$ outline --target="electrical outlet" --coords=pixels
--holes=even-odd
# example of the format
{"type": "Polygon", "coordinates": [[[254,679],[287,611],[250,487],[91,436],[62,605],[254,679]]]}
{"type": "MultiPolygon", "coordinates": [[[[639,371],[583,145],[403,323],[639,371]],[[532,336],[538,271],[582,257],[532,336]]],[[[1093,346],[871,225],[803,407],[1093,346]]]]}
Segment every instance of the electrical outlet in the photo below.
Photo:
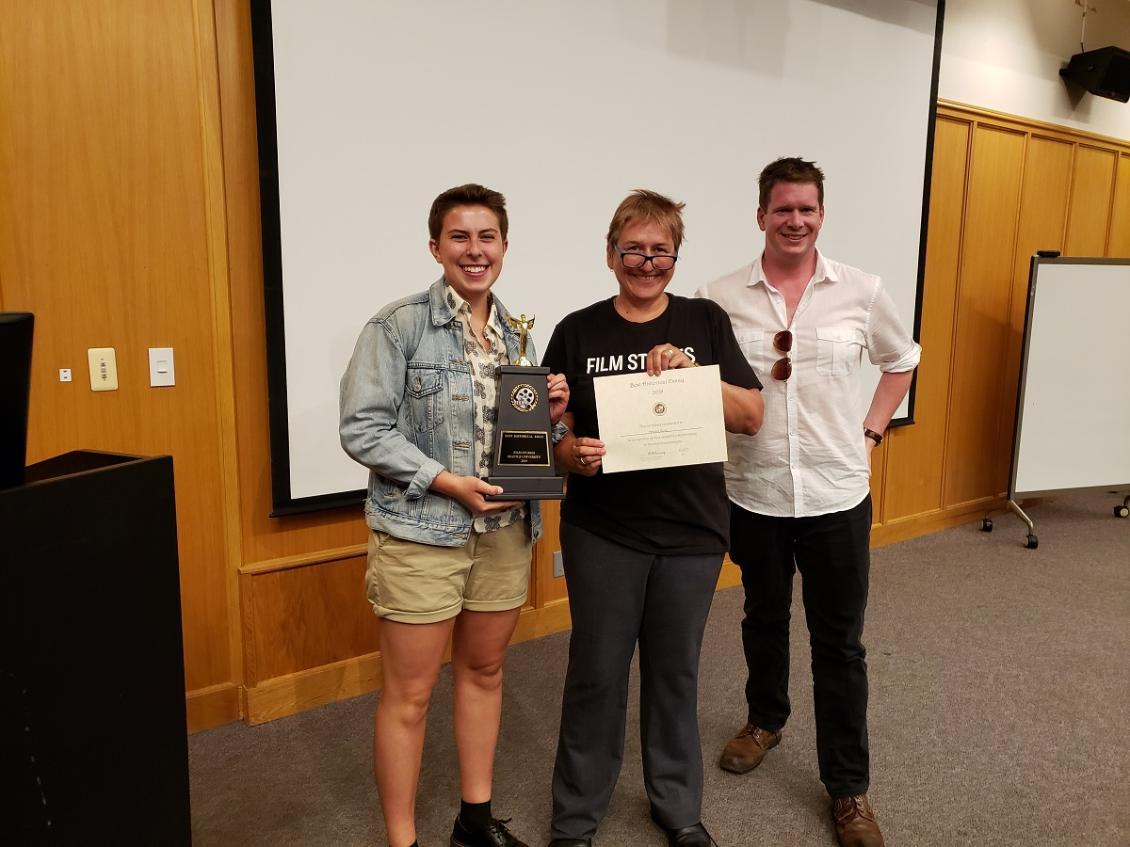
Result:
{"type": "Polygon", "coordinates": [[[116,355],[113,347],[88,348],[88,360],[90,375],[91,390],[96,392],[118,390],[118,377],[116,365],[116,355]]]}
{"type": "Polygon", "coordinates": [[[553,557],[553,577],[564,577],[564,572],[562,552],[559,550],[554,552],[553,557]]]}
{"type": "Polygon", "coordinates": [[[72,381],[72,372],[70,368],[61,368],[59,371],[59,381],[64,383],[68,383],[72,381]]]}

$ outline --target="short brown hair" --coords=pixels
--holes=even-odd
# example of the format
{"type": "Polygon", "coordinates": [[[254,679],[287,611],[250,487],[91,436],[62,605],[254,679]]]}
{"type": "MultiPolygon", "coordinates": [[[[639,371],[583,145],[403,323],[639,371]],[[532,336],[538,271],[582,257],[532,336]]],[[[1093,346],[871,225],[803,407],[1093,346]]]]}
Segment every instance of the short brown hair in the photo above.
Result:
{"type": "Polygon", "coordinates": [[[824,193],[824,174],[816,164],[797,157],[783,157],[775,160],[764,168],[759,177],[759,207],[765,210],[774,186],[780,182],[813,183],[817,187],[819,203],[823,207],[824,193]]]}
{"type": "Polygon", "coordinates": [[[667,230],[674,243],[674,248],[677,253],[684,238],[685,229],[681,213],[686,205],[653,191],[642,189],[635,189],[618,206],[612,218],[607,235],[607,243],[610,249],[615,247],[623,230],[631,220],[640,219],[654,221],[667,230]]]}
{"type": "Polygon", "coordinates": [[[508,219],[505,197],[500,193],[475,183],[470,183],[449,189],[440,194],[432,203],[428,218],[428,226],[431,239],[438,240],[442,231],[444,218],[451,209],[460,206],[483,206],[493,212],[498,219],[501,238],[506,241],[508,234],[508,219]]]}

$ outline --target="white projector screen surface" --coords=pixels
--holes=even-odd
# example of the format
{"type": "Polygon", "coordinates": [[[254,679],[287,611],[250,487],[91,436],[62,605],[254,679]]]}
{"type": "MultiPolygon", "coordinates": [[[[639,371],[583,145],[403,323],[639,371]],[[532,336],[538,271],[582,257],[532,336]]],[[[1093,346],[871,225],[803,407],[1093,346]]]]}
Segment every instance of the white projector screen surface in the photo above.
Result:
{"type": "MultiPolygon", "coordinates": [[[[281,340],[270,345],[273,462],[276,512],[363,489],[367,472],[343,454],[338,441],[338,383],[363,323],[388,301],[425,288],[441,274],[427,247],[426,213],[435,195],[454,185],[476,181],[506,194],[510,218],[509,248],[495,292],[510,310],[537,316],[533,339],[540,352],[563,315],[616,293],[616,282],[605,263],[604,237],[613,209],[632,188],[651,188],[685,202],[687,237],[670,291],[683,294],[754,259],[764,241],[756,223],[756,176],[765,164],[782,155],[816,160],[826,172],[826,218],[819,245],[827,255],[882,276],[906,324],[916,326],[926,183],[934,104],[939,4],[928,0],[668,0],[575,0],[569,3],[501,1],[490,3],[273,0],[254,4],[261,169],[264,183],[275,175],[263,149],[277,141],[277,209],[264,188],[264,253],[268,276],[268,322],[281,321],[281,340]],[[276,130],[264,143],[267,108],[276,130]],[[264,37],[274,57],[263,67],[264,37]],[[275,251],[280,280],[269,279],[275,251]]],[[[860,417],[879,374],[864,359],[867,381],[860,417]]]]}
{"type": "Polygon", "coordinates": [[[1010,498],[1073,489],[1130,485],[1130,381],[1126,374],[1126,346],[1130,331],[1130,260],[1078,259],[1042,259],[1035,261],[1035,279],[1032,283],[1010,493],[1010,498]]]}

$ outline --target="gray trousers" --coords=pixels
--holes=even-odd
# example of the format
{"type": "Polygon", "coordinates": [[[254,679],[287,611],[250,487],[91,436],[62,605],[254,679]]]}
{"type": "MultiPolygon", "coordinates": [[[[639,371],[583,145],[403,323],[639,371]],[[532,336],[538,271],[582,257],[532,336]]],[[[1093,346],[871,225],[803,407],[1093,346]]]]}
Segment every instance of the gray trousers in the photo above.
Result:
{"type": "Polygon", "coordinates": [[[697,713],[698,666],[704,630],[721,565],[722,554],[665,556],[637,552],[563,522],[560,535],[573,624],[553,784],[552,838],[591,838],[606,812],[623,760],[630,663],[638,640],[640,655],[640,728],[645,788],[655,816],[665,827],[680,828],[701,821],[703,769],[697,713]]]}

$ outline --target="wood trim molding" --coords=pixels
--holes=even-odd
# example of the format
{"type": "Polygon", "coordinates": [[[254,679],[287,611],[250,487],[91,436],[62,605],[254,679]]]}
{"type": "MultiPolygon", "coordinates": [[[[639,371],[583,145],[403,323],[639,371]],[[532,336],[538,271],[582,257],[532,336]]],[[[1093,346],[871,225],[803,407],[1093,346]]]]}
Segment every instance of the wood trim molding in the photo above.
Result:
{"type": "Polygon", "coordinates": [[[192,691],[186,693],[186,710],[188,730],[190,734],[209,729],[238,720],[242,717],[240,687],[232,683],[223,683],[218,685],[192,691]]]}
{"type": "Polygon", "coordinates": [[[244,689],[244,710],[247,722],[253,726],[341,700],[361,695],[379,689],[382,673],[381,653],[375,652],[264,681],[256,686],[244,689]]]}
{"type": "Polygon", "coordinates": [[[221,515],[226,564],[229,666],[232,680],[244,679],[239,589],[235,565],[242,560],[236,411],[232,332],[228,235],[217,38],[212,0],[194,0],[192,7],[196,53],[207,241],[212,317],[214,365],[223,506],[221,515]]]}
{"type": "Polygon", "coordinates": [[[333,562],[367,555],[367,544],[358,544],[284,557],[246,564],[240,567],[238,572],[242,575],[258,575],[313,565],[333,562]]]}
{"type": "Polygon", "coordinates": [[[938,115],[956,119],[989,124],[1004,129],[1011,129],[1078,143],[1097,143],[1105,149],[1113,146],[1130,153],[1130,139],[1122,139],[1090,132],[1083,130],[992,110],[963,103],[940,98],[937,102],[938,115]]]}
{"type": "Polygon", "coordinates": [[[740,568],[734,564],[727,553],[725,557],[716,587],[716,591],[730,588],[742,585],[740,568]]]}
{"type": "Polygon", "coordinates": [[[872,528],[871,541],[871,548],[880,547],[921,536],[974,521],[988,512],[1003,509],[1006,501],[1002,495],[970,501],[946,508],[896,519],[872,528]]]}

